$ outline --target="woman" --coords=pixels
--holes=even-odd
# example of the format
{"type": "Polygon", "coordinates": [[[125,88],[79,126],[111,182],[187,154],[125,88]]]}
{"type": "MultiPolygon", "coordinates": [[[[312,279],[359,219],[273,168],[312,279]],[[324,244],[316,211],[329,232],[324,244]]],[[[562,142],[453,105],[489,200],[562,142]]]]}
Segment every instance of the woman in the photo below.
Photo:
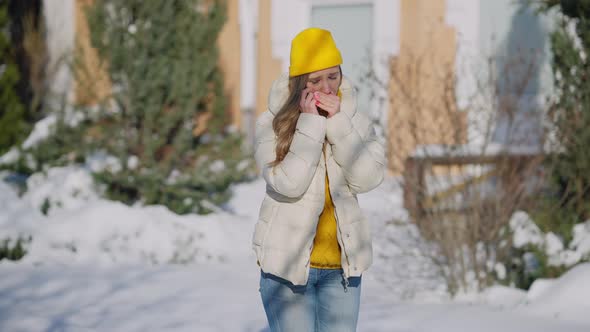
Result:
{"type": "Polygon", "coordinates": [[[292,41],[290,59],[289,76],[284,75],[273,83],[269,96],[268,111],[262,114],[257,121],[255,157],[267,184],[266,191],[253,237],[253,245],[261,270],[260,291],[271,331],[355,331],[357,322],[360,298],[361,275],[372,263],[372,249],[368,222],[361,214],[356,195],[377,187],[382,182],[385,162],[383,149],[376,139],[370,120],[356,109],[356,101],[353,87],[342,75],[341,67],[342,59],[329,31],[311,27],[299,33],[292,41]]]}

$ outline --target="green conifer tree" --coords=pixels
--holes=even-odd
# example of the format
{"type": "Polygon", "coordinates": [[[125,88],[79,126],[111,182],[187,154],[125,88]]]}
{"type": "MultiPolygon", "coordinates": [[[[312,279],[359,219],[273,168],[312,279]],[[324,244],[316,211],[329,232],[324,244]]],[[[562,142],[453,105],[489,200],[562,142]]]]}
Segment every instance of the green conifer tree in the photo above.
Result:
{"type": "Polygon", "coordinates": [[[29,126],[26,121],[25,109],[16,92],[16,86],[20,78],[19,72],[14,60],[9,37],[9,17],[7,13],[7,0],[0,2],[0,155],[7,151],[10,147],[20,142],[28,132],[29,126]]]}
{"type": "Polygon", "coordinates": [[[98,0],[88,11],[92,42],[108,69],[108,75],[113,85],[112,97],[103,109],[97,122],[100,126],[94,131],[92,143],[118,159],[120,166],[96,174],[97,179],[105,185],[109,197],[131,203],[139,201],[145,204],[164,204],[178,213],[208,212],[213,205],[220,205],[229,198],[228,186],[243,177],[246,169],[239,136],[225,131],[228,119],[216,43],[220,31],[225,22],[225,5],[223,1],[177,0],[165,1],[143,0],[98,0]],[[195,129],[199,121],[207,121],[206,132],[197,134],[195,129]]]}
{"type": "Polygon", "coordinates": [[[551,180],[556,194],[551,205],[554,212],[546,230],[560,233],[567,240],[571,238],[572,225],[590,219],[590,129],[590,86],[587,82],[590,77],[590,10],[590,0],[544,0],[542,10],[557,10],[557,27],[551,36],[552,68],[554,76],[555,95],[549,114],[551,129],[556,135],[556,151],[550,159],[551,180]]]}

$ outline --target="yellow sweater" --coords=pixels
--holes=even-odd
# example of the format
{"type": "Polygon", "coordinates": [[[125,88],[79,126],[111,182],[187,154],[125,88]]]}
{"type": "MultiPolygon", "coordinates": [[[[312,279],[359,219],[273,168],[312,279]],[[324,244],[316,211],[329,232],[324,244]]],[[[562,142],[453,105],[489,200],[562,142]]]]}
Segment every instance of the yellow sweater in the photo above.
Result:
{"type": "Polygon", "coordinates": [[[337,225],[335,215],[334,207],[329,190],[329,180],[326,173],[326,183],[325,205],[319,219],[314,240],[314,246],[311,255],[310,261],[311,267],[328,269],[331,268],[341,268],[341,250],[337,238],[337,225]]]}

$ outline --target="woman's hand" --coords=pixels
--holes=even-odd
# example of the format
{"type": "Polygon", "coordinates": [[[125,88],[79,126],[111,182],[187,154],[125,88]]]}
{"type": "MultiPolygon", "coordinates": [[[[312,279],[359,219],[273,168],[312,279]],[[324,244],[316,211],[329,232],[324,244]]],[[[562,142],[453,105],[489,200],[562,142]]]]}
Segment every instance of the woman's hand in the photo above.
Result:
{"type": "Polygon", "coordinates": [[[300,104],[301,112],[304,113],[319,115],[318,111],[314,97],[314,95],[309,88],[305,88],[307,89],[302,90],[301,98],[300,100],[300,104]]]}
{"type": "Polygon", "coordinates": [[[317,91],[313,93],[314,97],[315,105],[328,113],[327,117],[329,118],[336,114],[340,111],[340,99],[337,95],[331,94],[327,94],[317,91]]]}

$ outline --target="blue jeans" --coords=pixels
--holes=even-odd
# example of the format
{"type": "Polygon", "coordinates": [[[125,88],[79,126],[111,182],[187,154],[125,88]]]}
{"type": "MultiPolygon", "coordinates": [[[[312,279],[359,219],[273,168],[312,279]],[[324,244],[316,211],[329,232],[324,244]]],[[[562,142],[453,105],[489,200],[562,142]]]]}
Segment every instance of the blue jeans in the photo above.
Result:
{"type": "Polygon", "coordinates": [[[361,277],[352,277],[348,279],[348,285],[345,285],[342,269],[322,269],[310,268],[309,278],[306,285],[296,286],[285,280],[271,274],[261,272],[260,289],[262,300],[269,324],[270,330],[274,332],[282,332],[293,331],[302,332],[336,331],[341,332],[356,331],[360,301],[361,277]]]}

